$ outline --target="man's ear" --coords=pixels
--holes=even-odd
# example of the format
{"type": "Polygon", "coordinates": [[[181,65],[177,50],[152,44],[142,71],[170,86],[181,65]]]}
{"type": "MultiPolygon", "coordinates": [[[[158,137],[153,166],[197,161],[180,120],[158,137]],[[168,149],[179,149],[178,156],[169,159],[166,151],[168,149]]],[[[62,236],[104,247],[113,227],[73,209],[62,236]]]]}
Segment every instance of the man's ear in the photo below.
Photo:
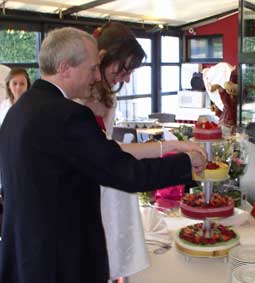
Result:
{"type": "Polygon", "coordinates": [[[62,60],[64,61],[61,61],[59,65],[57,70],[61,77],[65,78],[69,77],[70,73],[70,65],[66,62],[68,61],[62,60]]]}
{"type": "Polygon", "coordinates": [[[99,52],[99,58],[100,62],[101,62],[107,51],[105,49],[101,49],[99,52]]]}

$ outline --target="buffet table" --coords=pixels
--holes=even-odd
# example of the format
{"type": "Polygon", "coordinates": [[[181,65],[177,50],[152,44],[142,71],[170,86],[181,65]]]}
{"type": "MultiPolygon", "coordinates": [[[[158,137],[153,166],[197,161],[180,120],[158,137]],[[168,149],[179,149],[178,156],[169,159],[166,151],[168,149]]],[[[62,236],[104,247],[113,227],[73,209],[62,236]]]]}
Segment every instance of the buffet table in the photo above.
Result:
{"type": "MultiPolygon", "coordinates": [[[[189,282],[204,283],[230,283],[231,273],[228,265],[227,258],[193,258],[185,256],[178,251],[173,242],[172,248],[164,253],[162,254],[156,254],[152,252],[149,252],[151,263],[151,267],[128,278],[125,282],[132,283],[168,283],[172,282],[185,283],[189,282]]],[[[240,244],[250,244],[255,245],[255,221],[251,217],[250,220],[236,229],[240,236],[240,244]]],[[[168,222],[172,220],[168,220],[168,222]]]]}

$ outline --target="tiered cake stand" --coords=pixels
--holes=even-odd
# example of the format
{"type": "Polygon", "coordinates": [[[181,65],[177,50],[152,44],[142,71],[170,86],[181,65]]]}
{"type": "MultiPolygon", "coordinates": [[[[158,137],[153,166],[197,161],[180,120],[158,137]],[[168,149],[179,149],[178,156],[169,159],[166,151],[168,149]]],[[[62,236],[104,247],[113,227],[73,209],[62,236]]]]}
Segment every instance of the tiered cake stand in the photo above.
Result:
{"type": "MultiPolygon", "coordinates": [[[[225,248],[224,245],[217,245],[209,247],[205,250],[198,248],[195,244],[189,248],[190,247],[185,247],[181,245],[177,234],[176,241],[176,247],[181,253],[185,255],[185,259],[189,262],[192,257],[197,257],[224,258],[225,262],[227,259],[228,253],[231,248],[239,243],[239,241],[235,241],[232,246],[227,244],[225,248]]],[[[215,182],[224,182],[229,179],[229,175],[227,175],[221,179],[206,179],[202,177],[197,176],[194,180],[196,181],[200,181],[202,186],[206,204],[209,204],[212,196],[213,190],[213,186],[215,182]]],[[[225,141],[223,140],[193,140],[203,144],[206,150],[208,157],[208,162],[212,162],[216,161],[215,158],[215,152],[213,152],[213,144],[220,145],[218,146],[224,145],[225,141]]],[[[206,237],[210,237],[211,224],[216,218],[211,218],[207,217],[209,218],[202,219],[206,237]]],[[[229,162],[231,161],[227,158],[231,158],[231,151],[229,157],[225,155],[225,162],[229,162]]],[[[192,219],[197,219],[196,217],[192,219]]],[[[221,147],[224,148],[224,146],[221,147]]]]}

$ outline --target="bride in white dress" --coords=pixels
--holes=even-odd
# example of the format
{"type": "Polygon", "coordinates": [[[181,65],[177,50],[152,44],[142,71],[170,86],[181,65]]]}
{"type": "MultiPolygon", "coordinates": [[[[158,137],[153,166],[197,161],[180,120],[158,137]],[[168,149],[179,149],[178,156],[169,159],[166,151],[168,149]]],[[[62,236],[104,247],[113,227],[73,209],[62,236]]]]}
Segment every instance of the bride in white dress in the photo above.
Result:
{"type": "MultiPolygon", "coordinates": [[[[99,28],[93,33],[98,43],[100,61],[101,81],[95,85],[85,101],[79,102],[91,108],[96,116],[99,123],[110,139],[111,137],[116,107],[116,98],[115,93],[121,89],[124,82],[128,83],[131,75],[134,70],[140,66],[145,56],[144,51],[135,38],[133,34],[124,24],[109,22],[101,28],[99,28]],[[120,86],[115,92],[111,90],[116,86],[120,86]]],[[[149,260],[145,243],[142,223],[137,194],[132,194],[120,191],[113,188],[105,187],[101,186],[101,204],[102,218],[105,231],[109,260],[111,280],[115,280],[119,277],[127,277],[148,267],[149,265],[149,260]]],[[[122,150],[128,152],[139,159],[159,157],[167,152],[172,151],[179,152],[198,151],[204,154],[204,151],[196,144],[189,142],[168,141],[170,142],[155,142],[143,144],[132,143],[128,144],[121,144],[122,150]]]]}

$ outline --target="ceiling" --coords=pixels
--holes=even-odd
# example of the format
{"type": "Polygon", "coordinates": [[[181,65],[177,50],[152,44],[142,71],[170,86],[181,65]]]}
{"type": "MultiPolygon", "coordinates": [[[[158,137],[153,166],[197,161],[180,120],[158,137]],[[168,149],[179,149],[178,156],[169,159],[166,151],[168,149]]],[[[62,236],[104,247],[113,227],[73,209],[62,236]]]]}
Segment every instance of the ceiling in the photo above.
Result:
{"type": "Polygon", "coordinates": [[[97,0],[93,1],[89,0],[0,0],[0,5],[3,14],[7,13],[7,9],[11,9],[49,13],[59,14],[59,17],[62,18],[66,15],[71,15],[95,18],[116,20],[140,23],[149,24],[162,24],[165,26],[180,26],[212,17],[230,12],[238,8],[239,0],[194,0],[190,1],[186,0],[97,0]]]}

